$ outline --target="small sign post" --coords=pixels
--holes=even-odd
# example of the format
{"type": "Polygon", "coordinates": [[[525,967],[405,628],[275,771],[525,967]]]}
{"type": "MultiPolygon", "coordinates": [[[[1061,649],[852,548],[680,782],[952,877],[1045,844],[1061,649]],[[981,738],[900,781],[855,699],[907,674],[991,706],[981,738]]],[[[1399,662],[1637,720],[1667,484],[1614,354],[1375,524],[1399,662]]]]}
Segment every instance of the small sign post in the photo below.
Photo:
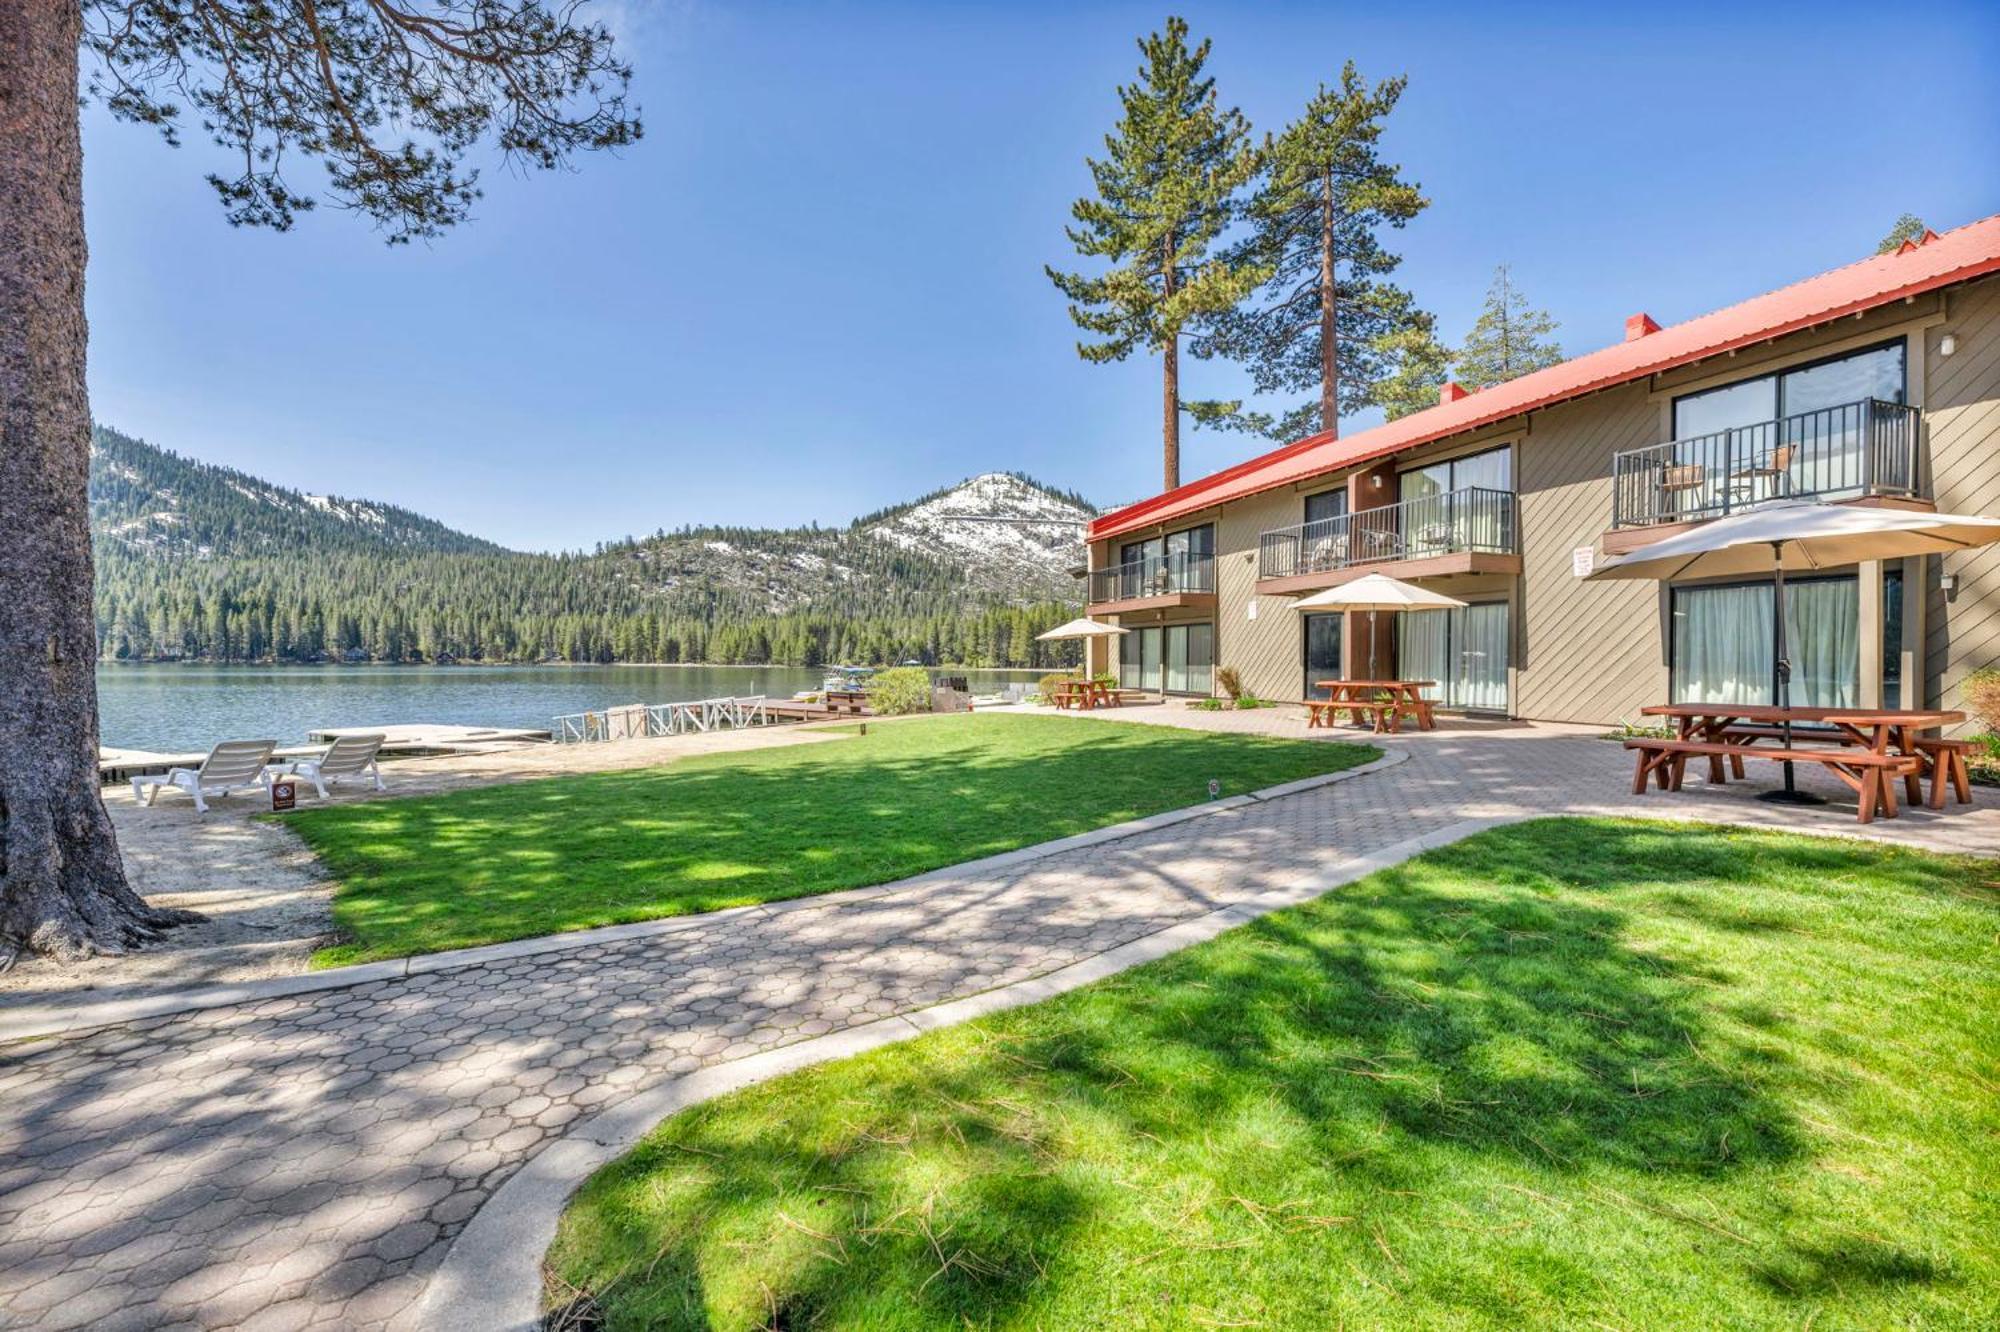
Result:
{"type": "Polygon", "coordinates": [[[273,781],[270,786],[271,808],[274,812],[291,811],[296,807],[297,785],[294,780],[287,778],[273,781]]]}
{"type": "Polygon", "coordinates": [[[1208,794],[1210,799],[1214,799],[1219,798],[1221,791],[1221,784],[1219,779],[1210,778],[1207,783],[1208,794]]]}

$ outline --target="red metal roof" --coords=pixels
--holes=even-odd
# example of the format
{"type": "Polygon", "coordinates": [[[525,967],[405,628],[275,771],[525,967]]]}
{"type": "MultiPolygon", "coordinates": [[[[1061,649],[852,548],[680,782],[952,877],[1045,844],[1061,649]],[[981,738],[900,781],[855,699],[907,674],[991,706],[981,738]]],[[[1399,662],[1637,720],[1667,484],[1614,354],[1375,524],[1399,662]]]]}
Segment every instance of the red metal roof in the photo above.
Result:
{"type": "Polygon", "coordinates": [[[2000,270],[2000,214],[1886,254],[1844,266],[1738,304],[1585,355],[1337,440],[1320,433],[1097,518],[1091,528],[1092,539],[1106,538],[1427,443],[1728,351],[2000,270]]]}

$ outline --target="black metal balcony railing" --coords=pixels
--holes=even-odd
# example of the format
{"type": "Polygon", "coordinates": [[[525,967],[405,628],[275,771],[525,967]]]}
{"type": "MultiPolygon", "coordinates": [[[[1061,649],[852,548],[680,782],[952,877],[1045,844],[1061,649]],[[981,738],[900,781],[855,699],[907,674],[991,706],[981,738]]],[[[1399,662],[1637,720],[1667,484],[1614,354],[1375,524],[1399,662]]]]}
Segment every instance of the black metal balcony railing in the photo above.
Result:
{"type": "Polygon", "coordinates": [[[1214,589],[1214,558],[1210,555],[1171,554],[1151,557],[1090,572],[1088,600],[1093,604],[1130,599],[1188,593],[1212,593],[1214,589]]]}
{"type": "Polygon", "coordinates": [[[1340,571],[1357,566],[1470,552],[1518,554],[1515,493],[1482,487],[1469,487],[1264,533],[1259,540],[1259,578],[1273,578],[1340,571]]]}
{"type": "Polygon", "coordinates": [[[1873,398],[1614,454],[1614,528],[1709,519],[1770,499],[1917,493],[1918,411],[1911,406],[1873,398]]]}

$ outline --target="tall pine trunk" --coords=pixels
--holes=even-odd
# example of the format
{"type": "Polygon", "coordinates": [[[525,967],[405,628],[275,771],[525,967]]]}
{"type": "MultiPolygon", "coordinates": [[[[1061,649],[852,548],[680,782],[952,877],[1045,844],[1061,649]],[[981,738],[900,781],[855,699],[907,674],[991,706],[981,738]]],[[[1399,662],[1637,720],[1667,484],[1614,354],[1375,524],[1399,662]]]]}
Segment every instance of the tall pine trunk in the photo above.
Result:
{"type": "MultiPolygon", "coordinates": [[[[1179,454],[1180,403],[1178,392],[1178,328],[1168,331],[1163,350],[1163,456],[1164,490],[1173,490],[1179,486],[1179,454]]],[[[1175,238],[1170,231],[1162,244],[1162,306],[1169,304],[1176,291],[1175,238]]]]}
{"type": "Polygon", "coordinates": [[[1335,207],[1332,175],[1328,172],[1323,179],[1323,195],[1321,208],[1320,301],[1321,338],[1320,343],[1322,377],[1321,392],[1321,430],[1338,438],[1338,349],[1336,316],[1337,304],[1335,240],[1335,207]]]}
{"type": "Polygon", "coordinates": [[[98,785],[93,572],[87,496],[90,424],[86,385],[85,264],[78,88],[81,7],[76,0],[0,0],[0,969],[10,966],[23,948],[63,959],[123,951],[194,915],[150,908],[130,889],[98,785]]]}

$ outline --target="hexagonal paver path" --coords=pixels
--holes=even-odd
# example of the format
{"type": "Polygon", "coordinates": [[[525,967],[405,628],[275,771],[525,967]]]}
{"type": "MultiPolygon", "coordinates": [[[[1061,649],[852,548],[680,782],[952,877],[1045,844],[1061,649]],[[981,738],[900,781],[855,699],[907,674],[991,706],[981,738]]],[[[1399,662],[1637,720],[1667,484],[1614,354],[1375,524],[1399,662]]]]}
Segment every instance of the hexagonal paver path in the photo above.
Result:
{"type": "MultiPolygon", "coordinates": [[[[1400,767],[990,873],[958,875],[878,898],[800,909],[732,913],[674,933],[171,1017],[0,1051],[0,1324],[18,1328],[368,1328],[412,1325],[416,1299],[454,1237],[499,1184],[579,1117],[676,1073],[1039,975],[1268,890],[1323,876],[1341,863],[1470,818],[1556,812],[1635,812],[1852,832],[1852,812],[1757,805],[1737,786],[1632,801],[1623,752],[1598,740],[1514,730],[1436,733],[1388,741],[1410,755],[1400,767]]],[[[1874,835],[1952,850],[2000,853],[2000,811],[1983,794],[1980,807],[1875,824],[1874,835]]],[[[1287,715],[1222,717],[1153,708],[1132,720],[1252,729],[1298,727],[1287,715]]]]}

